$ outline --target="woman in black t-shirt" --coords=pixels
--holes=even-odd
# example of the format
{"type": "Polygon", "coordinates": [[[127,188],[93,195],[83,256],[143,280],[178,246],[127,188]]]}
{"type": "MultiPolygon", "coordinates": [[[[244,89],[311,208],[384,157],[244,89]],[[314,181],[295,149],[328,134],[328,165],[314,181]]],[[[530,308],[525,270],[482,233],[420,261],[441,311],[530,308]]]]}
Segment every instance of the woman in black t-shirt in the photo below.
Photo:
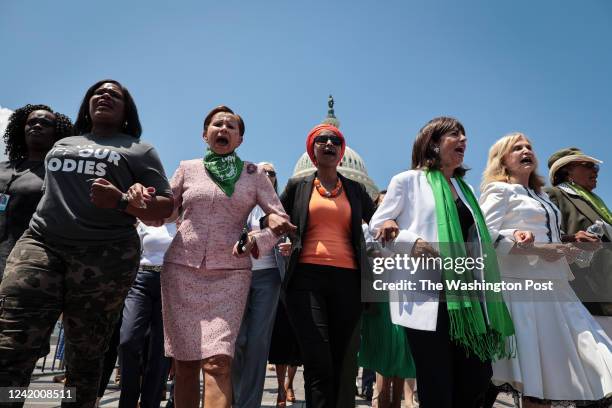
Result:
{"type": "Polygon", "coordinates": [[[4,278],[0,286],[0,387],[27,387],[41,346],[47,341],[54,323],[62,312],[66,339],[66,387],[75,387],[77,406],[94,406],[101,372],[101,356],[105,351],[128,290],[136,274],[140,258],[140,243],[135,227],[136,217],[142,220],[154,220],[170,217],[173,207],[172,193],[159,158],[153,147],[139,140],[141,128],[135,104],[126,88],[115,80],[102,80],[90,87],[84,97],[75,126],[77,136],[67,137],[57,142],[45,157],[46,173],[43,196],[28,229],[18,241],[7,260],[4,278]]]}
{"type": "Polygon", "coordinates": [[[42,189],[45,172],[43,160],[49,150],[57,140],[72,135],[72,123],[68,117],[60,113],[54,112],[48,105],[33,105],[29,104],[17,109],[10,117],[4,136],[8,160],[0,163],[0,281],[3,275],[6,260],[14,245],[26,229],[42,195],[42,189]]]}

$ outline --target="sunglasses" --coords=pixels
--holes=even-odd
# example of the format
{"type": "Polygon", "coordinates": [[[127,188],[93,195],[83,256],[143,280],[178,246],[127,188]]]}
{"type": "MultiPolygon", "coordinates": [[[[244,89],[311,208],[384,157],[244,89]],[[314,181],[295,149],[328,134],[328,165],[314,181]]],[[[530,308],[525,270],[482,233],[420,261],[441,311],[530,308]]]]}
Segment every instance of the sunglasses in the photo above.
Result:
{"type": "Polygon", "coordinates": [[[276,177],[276,172],[272,170],[264,170],[265,174],[269,177],[276,177]]]}
{"type": "Polygon", "coordinates": [[[594,169],[595,171],[599,171],[600,167],[599,164],[591,162],[575,162],[576,166],[579,166],[584,167],[590,169],[594,169]]]}
{"type": "Polygon", "coordinates": [[[325,145],[329,141],[335,146],[341,146],[342,144],[342,140],[340,137],[336,136],[318,136],[314,138],[314,143],[320,145],[325,145]]]}

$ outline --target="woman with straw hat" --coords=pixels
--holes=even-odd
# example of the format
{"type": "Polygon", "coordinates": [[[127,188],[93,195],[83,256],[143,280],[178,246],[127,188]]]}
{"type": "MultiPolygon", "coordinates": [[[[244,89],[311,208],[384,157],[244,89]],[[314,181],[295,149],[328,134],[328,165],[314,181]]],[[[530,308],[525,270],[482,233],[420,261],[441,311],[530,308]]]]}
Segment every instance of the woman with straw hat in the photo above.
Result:
{"type": "Polygon", "coordinates": [[[550,157],[548,162],[550,183],[554,186],[547,191],[551,199],[559,208],[561,212],[561,228],[568,236],[568,240],[579,240],[583,238],[579,234],[597,221],[602,221],[605,227],[601,239],[603,247],[594,254],[590,265],[581,267],[575,263],[570,266],[576,279],[571,284],[586,307],[602,326],[608,335],[612,337],[612,248],[610,244],[612,237],[612,213],[601,198],[592,190],[596,188],[601,161],[593,157],[586,155],[577,148],[573,147],[559,150],[550,157]]]}

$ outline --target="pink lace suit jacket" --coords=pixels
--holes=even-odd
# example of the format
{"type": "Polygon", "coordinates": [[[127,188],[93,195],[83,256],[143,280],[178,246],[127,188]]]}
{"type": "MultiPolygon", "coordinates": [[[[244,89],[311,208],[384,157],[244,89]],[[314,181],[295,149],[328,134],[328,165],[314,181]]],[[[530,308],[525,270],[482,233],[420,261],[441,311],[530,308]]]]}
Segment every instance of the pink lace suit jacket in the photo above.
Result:
{"type": "MultiPolygon", "coordinates": [[[[182,211],[177,222],[177,233],[165,255],[164,261],[196,268],[200,268],[204,260],[206,269],[251,269],[250,257],[233,257],[232,252],[233,246],[239,238],[253,207],[257,204],[268,214],[275,213],[289,219],[272,185],[261,168],[251,163],[245,162],[241,175],[235,186],[234,192],[230,198],[216,185],[205,170],[202,158],[181,162],[170,182],[174,196],[175,210],[180,207],[182,211]]],[[[270,250],[280,238],[267,228],[255,235],[260,254],[270,250]]]]}

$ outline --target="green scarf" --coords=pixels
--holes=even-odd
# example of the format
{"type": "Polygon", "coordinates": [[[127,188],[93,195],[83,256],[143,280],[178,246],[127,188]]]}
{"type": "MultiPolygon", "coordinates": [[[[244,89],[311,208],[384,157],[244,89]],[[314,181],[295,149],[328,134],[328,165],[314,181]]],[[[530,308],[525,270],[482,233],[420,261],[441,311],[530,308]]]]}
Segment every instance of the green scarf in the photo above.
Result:
{"type": "Polygon", "coordinates": [[[564,183],[564,184],[570,187],[574,191],[582,198],[589,203],[602,218],[602,220],[608,224],[612,225],[612,214],[606,205],[600,197],[594,193],[587,190],[575,183],[574,182],[564,183]]]}
{"type": "Polygon", "coordinates": [[[213,180],[228,197],[231,197],[234,191],[236,183],[240,177],[243,167],[243,162],[234,152],[224,155],[219,155],[208,148],[205,156],[203,160],[206,169],[213,180]]]}
{"type": "MultiPolygon", "coordinates": [[[[514,326],[500,292],[485,291],[486,316],[478,297],[479,292],[458,289],[453,291],[446,282],[453,280],[458,280],[464,283],[474,282],[472,271],[468,270],[462,274],[457,273],[452,269],[444,269],[443,275],[450,325],[450,338],[476,355],[483,361],[511,357],[514,353],[513,341],[506,342],[506,338],[514,335],[514,326]]],[[[468,256],[466,250],[457,208],[449,184],[440,170],[426,171],[427,179],[434,193],[435,205],[441,256],[443,260],[450,258],[455,259],[468,256]]],[[[496,256],[488,230],[479,206],[470,188],[461,177],[455,178],[475,217],[475,221],[480,237],[480,242],[484,259],[484,282],[500,283],[500,276],[496,256]]]]}

